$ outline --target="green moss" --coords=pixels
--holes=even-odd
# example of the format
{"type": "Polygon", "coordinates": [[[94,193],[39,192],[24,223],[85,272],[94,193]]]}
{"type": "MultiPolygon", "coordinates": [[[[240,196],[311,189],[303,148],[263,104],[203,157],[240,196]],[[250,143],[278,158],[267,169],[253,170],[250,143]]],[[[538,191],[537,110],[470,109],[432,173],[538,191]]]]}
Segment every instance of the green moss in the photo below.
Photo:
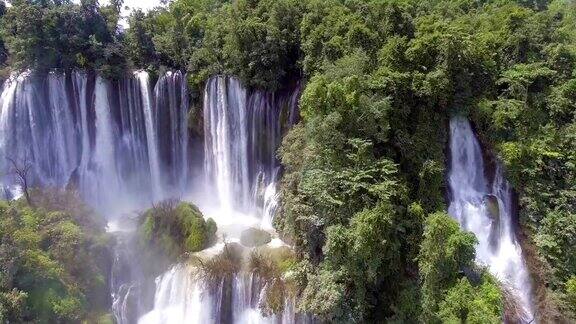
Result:
{"type": "Polygon", "coordinates": [[[189,223],[187,229],[188,234],[185,240],[185,247],[186,251],[191,252],[195,252],[199,251],[203,249],[207,242],[207,231],[205,221],[201,218],[193,218],[189,223]]]}
{"type": "Polygon", "coordinates": [[[208,243],[211,244],[215,242],[216,238],[217,229],[217,225],[215,221],[211,218],[208,218],[207,222],[206,220],[206,231],[208,239],[208,243]]]}
{"type": "Polygon", "coordinates": [[[194,205],[189,203],[170,200],[158,204],[144,213],[141,221],[140,230],[142,240],[145,245],[150,245],[163,254],[173,260],[185,253],[197,252],[207,247],[215,241],[215,235],[217,230],[215,222],[212,220],[205,221],[201,211],[194,205]]]}

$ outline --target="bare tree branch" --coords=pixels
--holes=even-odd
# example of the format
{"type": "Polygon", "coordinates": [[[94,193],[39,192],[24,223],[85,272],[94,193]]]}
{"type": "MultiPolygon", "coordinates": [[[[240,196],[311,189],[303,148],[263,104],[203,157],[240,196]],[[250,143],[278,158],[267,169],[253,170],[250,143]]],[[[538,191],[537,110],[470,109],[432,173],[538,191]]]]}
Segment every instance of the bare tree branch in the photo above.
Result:
{"type": "Polygon", "coordinates": [[[33,164],[27,153],[22,161],[15,159],[11,157],[5,157],[10,162],[11,166],[10,172],[16,176],[19,183],[22,189],[24,194],[27,201],[30,206],[34,206],[29,191],[29,179],[33,164]]]}

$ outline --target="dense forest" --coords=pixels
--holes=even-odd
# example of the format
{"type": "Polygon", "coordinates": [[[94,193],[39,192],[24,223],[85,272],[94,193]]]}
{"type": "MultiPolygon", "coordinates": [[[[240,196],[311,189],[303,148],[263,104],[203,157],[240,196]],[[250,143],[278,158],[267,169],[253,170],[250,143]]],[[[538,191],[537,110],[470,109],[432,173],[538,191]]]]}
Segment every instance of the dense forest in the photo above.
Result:
{"type": "MultiPolygon", "coordinates": [[[[213,75],[235,75],[248,87],[274,92],[301,81],[300,106],[301,121],[286,134],[278,152],[283,168],[279,207],[274,226],[282,238],[293,246],[297,260],[289,266],[299,293],[298,310],[326,322],[467,323],[492,323],[515,319],[506,287],[474,261],[476,237],[462,230],[447,213],[447,163],[448,121],[452,115],[466,115],[472,122],[492,167],[501,162],[516,194],[518,232],[534,282],[537,321],[544,323],[576,321],[576,82],[576,1],[562,0],[173,0],[148,12],[134,10],[127,19],[128,28],[119,27],[121,0],[102,6],[95,0],[13,0],[8,8],[2,6],[0,58],[4,80],[13,72],[30,69],[38,73],[84,69],[115,79],[138,68],[157,76],[167,69],[186,70],[191,99],[190,126],[202,119],[202,95],[205,83],[213,75]]],[[[101,296],[102,272],[97,262],[105,236],[96,216],[87,211],[73,212],[70,208],[81,208],[80,202],[58,203],[65,198],[49,192],[32,193],[38,197],[33,205],[21,200],[0,204],[0,321],[17,322],[22,319],[70,322],[100,316],[108,299],[101,296]]]]}

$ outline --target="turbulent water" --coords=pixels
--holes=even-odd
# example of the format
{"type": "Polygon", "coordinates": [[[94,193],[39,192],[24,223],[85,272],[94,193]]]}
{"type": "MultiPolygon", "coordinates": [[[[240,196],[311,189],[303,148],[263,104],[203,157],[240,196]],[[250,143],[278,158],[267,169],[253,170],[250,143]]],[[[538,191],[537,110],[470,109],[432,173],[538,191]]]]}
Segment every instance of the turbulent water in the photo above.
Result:
{"type": "Polygon", "coordinates": [[[268,323],[306,323],[311,321],[306,317],[295,313],[294,308],[294,301],[289,299],[285,300],[284,311],[280,314],[268,317],[263,317],[258,308],[260,300],[261,293],[265,287],[254,274],[242,273],[234,277],[231,282],[220,281],[215,287],[206,288],[198,277],[197,268],[180,265],[176,265],[157,279],[157,288],[154,303],[154,310],[139,319],[139,324],[166,323],[247,323],[251,324],[268,323]]]}
{"type": "Polygon", "coordinates": [[[155,92],[163,97],[161,101],[153,94],[147,72],[139,72],[115,82],[110,82],[93,74],[78,71],[70,74],[52,72],[45,76],[36,76],[29,72],[14,76],[4,84],[0,105],[2,109],[0,113],[0,170],[7,175],[1,180],[5,187],[12,187],[16,180],[10,174],[11,165],[8,158],[19,164],[32,166],[31,182],[39,186],[75,186],[90,203],[100,208],[109,217],[137,206],[148,205],[153,201],[180,193],[187,189],[187,171],[189,166],[188,139],[186,124],[188,108],[186,84],[180,72],[170,72],[158,79],[155,92]]]}
{"type": "Polygon", "coordinates": [[[455,117],[450,122],[450,160],[449,183],[451,194],[449,213],[458,220],[463,228],[472,232],[477,236],[479,242],[476,249],[477,261],[482,264],[487,265],[490,271],[512,291],[524,313],[522,317],[525,322],[530,322],[534,314],[531,296],[532,292],[530,277],[523,258],[521,248],[516,238],[512,221],[513,211],[511,188],[503,176],[502,171],[499,167],[495,170],[494,179],[491,184],[487,179],[481,148],[469,123],[465,118],[455,117]]]}

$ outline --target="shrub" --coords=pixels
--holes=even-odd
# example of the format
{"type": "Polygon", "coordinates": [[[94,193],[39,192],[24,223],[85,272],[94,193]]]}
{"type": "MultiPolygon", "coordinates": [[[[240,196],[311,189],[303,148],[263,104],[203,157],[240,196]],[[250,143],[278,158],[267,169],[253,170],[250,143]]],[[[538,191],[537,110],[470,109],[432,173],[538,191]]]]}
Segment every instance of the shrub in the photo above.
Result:
{"type": "Polygon", "coordinates": [[[200,274],[200,278],[207,287],[212,288],[216,287],[225,280],[230,281],[241,270],[242,262],[242,247],[237,244],[231,243],[226,243],[221,253],[207,259],[203,259],[198,256],[195,260],[200,269],[199,274],[200,274]]]}
{"type": "Polygon", "coordinates": [[[568,304],[572,312],[576,314],[576,276],[573,276],[567,281],[566,286],[566,295],[568,304]]]}
{"type": "Polygon", "coordinates": [[[179,202],[175,200],[166,200],[155,205],[144,213],[141,220],[140,229],[141,236],[146,244],[151,245],[161,253],[173,260],[185,253],[190,253],[197,252],[207,247],[214,242],[217,229],[215,222],[211,219],[205,221],[203,216],[199,209],[192,204],[184,202],[179,202]]]}
{"type": "Polygon", "coordinates": [[[34,207],[28,205],[25,199],[17,201],[0,203],[0,302],[0,318],[2,322],[29,322],[46,323],[79,322],[87,318],[91,312],[103,311],[109,306],[110,298],[106,277],[110,273],[107,267],[111,262],[109,240],[105,240],[104,221],[82,202],[74,192],[52,189],[32,190],[35,203],[34,207]]]}

